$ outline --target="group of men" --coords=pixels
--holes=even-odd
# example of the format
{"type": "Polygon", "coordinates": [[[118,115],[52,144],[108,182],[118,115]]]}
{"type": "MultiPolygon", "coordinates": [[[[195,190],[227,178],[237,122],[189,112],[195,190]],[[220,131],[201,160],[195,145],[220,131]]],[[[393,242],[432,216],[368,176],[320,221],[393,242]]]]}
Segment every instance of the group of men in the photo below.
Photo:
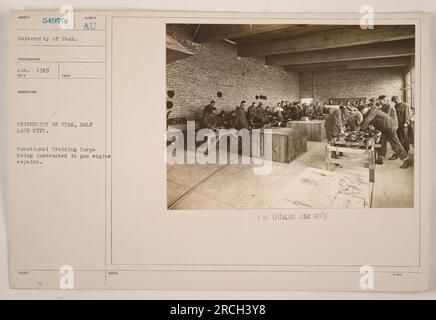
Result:
{"type": "MultiPolygon", "coordinates": [[[[326,136],[329,141],[336,139],[347,131],[364,130],[371,126],[381,132],[381,147],[377,154],[376,163],[382,165],[387,152],[387,141],[395,152],[388,160],[394,160],[400,158],[403,162],[400,168],[407,168],[412,165],[409,156],[409,136],[408,131],[412,116],[411,107],[405,103],[396,95],[391,98],[392,106],[386,96],[382,95],[377,98],[370,99],[368,104],[358,101],[351,102],[347,101],[345,105],[341,104],[338,109],[331,113],[326,120],[325,124],[326,136]]],[[[275,108],[264,107],[262,102],[253,102],[247,109],[245,100],[241,101],[240,105],[229,112],[223,111],[216,113],[215,101],[212,101],[204,107],[201,123],[201,128],[223,128],[240,130],[244,129],[258,128],[268,124],[274,123],[285,126],[288,120],[299,120],[303,117],[313,118],[322,117],[330,112],[326,102],[322,105],[318,102],[309,104],[291,103],[284,101],[279,102],[275,108]]]]}
{"type": "Polygon", "coordinates": [[[204,107],[201,123],[201,127],[206,128],[225,128],[229,129],[233,128],[239,130],[245,128],[257,128],[262,127],[267,124],[275,124],[285,126],[288,120],[300,120],[302,116],[311,119],[318,117],[322,119],[324,114],[329,112],[327,104],[322,105],[318,102],[309,104],[301,104],[297,102],[290,103],[289,101],[284,101],[278,102],[276,106],[272,108],[268,106],[264,107],[263,102],[254,102],[247,108],[247,104],[245,100],[240,103],[235,109],[228,112],[222,110],[218,114],[215,105],[215,101],[212,100],[209,104],[204,107]]]}
{"type": "Polygon", "coordinates": [[[351,131],[360,130],[366,130],[370,125],[381,132],[381,146],[375,163],[382,165],[387,152],[387,142],[389,142],[392,148],[394,153],[388,160],[394,160],[400,158],[403,162],[400,168],[409,168],[412,164],[409,155],[410,148],[408,131],[412,116],[412,111],[410,106],[405,103],[397,96],[392,96],[391,101],[394,105],[390,104],[386,96],[382,95],[377,99],[371,98],[368,105],[360,104],[357,107],[347,103],[346,107],[341,105],[339,109],[333,112],[326,121],[325,125],[327,140],[331,141],[344,134],[347,129],[351,131]]]}
{"type": "Polygon", "coordinates": [[[245,109],[246,105],[246,101],[241,101],[240,105],[230,112],[226,112],[223,110],[219,113],[216,112],[215,102],[213,99],[209,104],[204,107],[201,122],[201,128],[217,128],[236,129],[238,130],[249,127],[249,123],[247,117],[245,109]]]}
{"type": "Polygon", "coordinates": [[[290,120],[299,120],[303,117],[308,117],[309,119],[318,118],[316,117],[323,118],[324,114],[329,112],[327,104],[325,102],[322,106],[318,100],[316,103],[302,103],[297,102],[289,103],[289,101],[280,101],[275,109],[280,111],[280,115],[285,121],[290,120]]]}

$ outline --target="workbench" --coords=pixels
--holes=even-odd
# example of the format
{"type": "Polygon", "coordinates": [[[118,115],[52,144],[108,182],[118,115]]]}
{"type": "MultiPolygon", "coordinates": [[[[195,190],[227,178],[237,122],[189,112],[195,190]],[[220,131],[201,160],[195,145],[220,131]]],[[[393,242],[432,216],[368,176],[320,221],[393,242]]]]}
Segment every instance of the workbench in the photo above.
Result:
{"type": "Polygon", "coordinates": [[[331,171],[334,164],[350,167],[359,167],[368,168],[369,172],[369,193],[370,205],[372,202],[372,197],[375,180],[376,158],[376,149],[381,147],[378,143],[381,134],[377,133],[371,137],[361,141],[351,142],[342,139],[331,142],[326,145],[326,169],[331,171]],[[350,154],[352,158],[342,158],[339,154],[341,153],[346,154],[350,154]],[[336,155],[336,158],[332,157],[334,151],[336,155]]]}
{"type": "Polygon", "coordinates": [[[306,121],[287,121],[287,127],[297,130],[302,133],[306,135],[307,141],[314,141],[321,142],[326,140],[326,134],[324,125],[325,121],[323,120],[310,120],[306,121]]]}

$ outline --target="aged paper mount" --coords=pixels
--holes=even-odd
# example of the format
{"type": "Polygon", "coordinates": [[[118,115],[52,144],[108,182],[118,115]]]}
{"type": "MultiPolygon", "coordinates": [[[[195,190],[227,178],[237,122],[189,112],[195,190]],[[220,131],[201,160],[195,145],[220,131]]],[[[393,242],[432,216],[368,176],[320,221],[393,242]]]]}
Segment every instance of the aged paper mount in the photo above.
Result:
{"type": "MultiPolygon", "coordinates": [[[[179,55],[190,55],[191,51],[178,48],[179,41],[168,44],[167,31],[168,25],[289,25],[358,26],[361,17],[357,14],[320,14],[133,12],[78,11],[71,14],[61,14],[55,11],[12,11],[11,15],[9,80],[10,94],[8,193],[8,226],[11,287],[27,289],[177,289],[286,290],[361,290],[362,267],[369,266],[374,272],[374,291],[420,291],[429,289],[429,259],[430,175],[426,174],[430,168],[430,94],[429,67],[430,48],[429,16],[421,13],[381,13],[375,15],[376,26],[396,26],[395,32],[414,25],[415,53],[415,132],[412,205],[405,207],[377,208],[306,208],[300,205],[230,209],[221,207],[172,210],[181,205],[181,198],[169,200],[169,190],[165,138],[167,127],[166,111],[169,73],[167,69],[168,45],[179,55]]],[[[247,46],[258,53],[272,46],[247,46]]],[[[205,93],[204,98],[204,106],[210,99],[210,93],[205,93]]],[[[309,171],[305,177],[313,177],[317,171],[309,171]]],[[[335,175],[331,181],[343,180],[335,175]]]]}

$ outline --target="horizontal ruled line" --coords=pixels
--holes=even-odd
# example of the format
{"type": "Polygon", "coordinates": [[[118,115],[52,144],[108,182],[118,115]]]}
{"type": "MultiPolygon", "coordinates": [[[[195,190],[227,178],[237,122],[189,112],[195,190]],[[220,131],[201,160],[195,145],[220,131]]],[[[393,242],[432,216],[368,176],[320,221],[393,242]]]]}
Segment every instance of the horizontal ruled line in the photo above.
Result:
{"type": "Polygon", "coordinates": [[[48,61],[30,60],[20,60],[18,61],[13,61],[16,63],[106,63],[106,61],[48,61]]]}
{"type": "Polygon", "coordinates": [[[93,32],[97,31],[100,32],[104,32],[107,30],[105,29],[68,29],[63,29],[59,28],[53,29],[33,28],[17,28],[14,30],[19,31],[51,31],[55,30],[62,31],[86,31],[93,32]]]}
{"type": "Polygon", "coordinates": [[[87,78],[66,78],[68,77],[62,78],[63,77],[57,78],[32,78],[29,77],[25,78],[15,78],[18,80],[103,80],[106,78],[95,78],[91,77],[87,78]]]}
{"type": "Polygon", "coordinates": [[[104,45],[48,45],[30,44],[15,44],[15,46],[26,46],[43,47],[107,47],[104,45]]]}

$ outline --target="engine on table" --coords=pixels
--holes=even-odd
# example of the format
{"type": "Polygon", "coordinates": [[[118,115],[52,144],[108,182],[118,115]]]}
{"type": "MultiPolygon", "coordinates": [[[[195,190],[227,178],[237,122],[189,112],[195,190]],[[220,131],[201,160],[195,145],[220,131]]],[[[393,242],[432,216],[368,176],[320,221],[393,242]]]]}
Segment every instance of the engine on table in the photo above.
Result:
{"type": "Polygon", "coordinates": [[[380,139],[381,133],[381,132],[372,127],[363,130],[349,131],[345,132],[345,136],[344,140],[347,142],[352,142],[365,144],[365,145],[372,140],[376,143],[378,143],[380,139]]]}

